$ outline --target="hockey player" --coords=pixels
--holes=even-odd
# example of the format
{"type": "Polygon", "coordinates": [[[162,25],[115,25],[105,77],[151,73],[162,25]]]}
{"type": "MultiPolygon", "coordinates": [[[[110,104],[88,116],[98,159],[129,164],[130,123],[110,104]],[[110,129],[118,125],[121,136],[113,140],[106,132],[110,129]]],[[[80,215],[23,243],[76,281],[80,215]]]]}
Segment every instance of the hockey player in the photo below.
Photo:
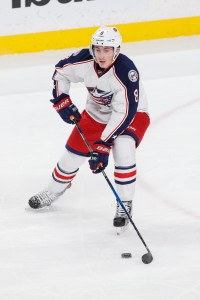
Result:
{"type": "MultiPolygon", "coordinates": [[[[52,202],[57,199],[69,188],[80,167],[90,155],[89,166],[94,174],[99,173],[107,167],[109,158],[110,151],[112,150],[115,166],[114,177],[117,193],[131,216],[132,210],[132,202],[134,195],[136,176],[136,159],[135,155],[136,149],[140,143],[150,122],[148,113],[147,100],[140,78],[139,73],[133,61],[126,56],[120,53],[122,38],[116,27],[105,27],[97,30],[92,37],[92,41],[89,49],[83,49],[62,60],[56,65],[53,77],[54,84],[52,104],[55,109],[62,119],[69,124],[74,124],[73,120],[76,120],[90,144],[93,150],[91,155],[75,126],[67,141],[64,152],[53,171],[52,176],[47,188],[43,191],[30,198],[29,205],[34,209],[40,208],[51,205],[52,202]],[[87,100],[84,111],[81,114],[78,109],[73,103],[70,97],[70,83],[84,82],[88,92],[87,100]]],[[[114,227],[125,228],[129,220],[121,207],[117,203],[116,211],[113,222],[114,227]]]]}

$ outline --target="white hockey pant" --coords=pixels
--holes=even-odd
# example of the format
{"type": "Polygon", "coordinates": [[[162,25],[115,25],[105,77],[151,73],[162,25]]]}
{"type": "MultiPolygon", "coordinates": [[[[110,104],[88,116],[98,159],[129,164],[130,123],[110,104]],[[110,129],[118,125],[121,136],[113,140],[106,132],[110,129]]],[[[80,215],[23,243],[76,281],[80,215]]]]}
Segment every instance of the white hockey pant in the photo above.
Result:
{"type": "Polygon", "coordinates": [[[131,137],[127,135],[120,135],[115,141],[115,143],[112,150],[113,152],[114,163],[115,163],[114,177],[116,189],[119,196],[122,201],[128,201],[133,200],[135,192],[136,172],[136,147],[135,140],[131,137]]]}
{"type": "Polygon", "coordinates": [[[76,175],[80,166],[84,163],[87,158],[85,157],[74,154],[66,149],[65,150],[59,161],[52,174],[52,177],[50,181],[48,186],[48,190],[53,193],[58,193],[62,192],[65,188],[71,185],[71,182],[76,175]]]}

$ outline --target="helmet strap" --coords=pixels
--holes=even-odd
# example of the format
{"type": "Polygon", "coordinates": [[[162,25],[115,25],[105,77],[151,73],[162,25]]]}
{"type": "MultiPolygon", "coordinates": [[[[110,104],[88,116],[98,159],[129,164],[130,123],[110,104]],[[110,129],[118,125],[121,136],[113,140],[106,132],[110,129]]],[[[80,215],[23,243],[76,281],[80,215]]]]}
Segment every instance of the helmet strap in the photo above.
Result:
{"type": "Polygon", "coordinates": [[[116,47],[118,48],[114,48],[113,63],[115,61],[118,56],[120,52],[120,47],[116,47]]]}

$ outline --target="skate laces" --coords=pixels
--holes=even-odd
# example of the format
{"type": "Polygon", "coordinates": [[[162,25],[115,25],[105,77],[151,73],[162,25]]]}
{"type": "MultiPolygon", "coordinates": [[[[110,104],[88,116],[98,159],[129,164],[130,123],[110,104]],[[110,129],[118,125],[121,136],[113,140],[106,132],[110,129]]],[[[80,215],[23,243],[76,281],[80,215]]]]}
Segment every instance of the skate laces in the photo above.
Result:
{"type": "MultiPolygon", "coordinates": [[[[127,217],[127,216],[124,210],[119,203],[117,203],[116,216],[119,217],[127,217]]],[[[126,209],[129,214],[131,213],[132,203],[132,201],[123,201],[123,203],[126,209]]]]}
{"type": "Polygon", "coordinates": [[[35,194],[35,199],[39,201],[41,205],[50,205],[53,201],[57,199],[59,195],[57,194],[50,193],[49,191],[45,190],[41,192],[36,195],[35,194]]]}

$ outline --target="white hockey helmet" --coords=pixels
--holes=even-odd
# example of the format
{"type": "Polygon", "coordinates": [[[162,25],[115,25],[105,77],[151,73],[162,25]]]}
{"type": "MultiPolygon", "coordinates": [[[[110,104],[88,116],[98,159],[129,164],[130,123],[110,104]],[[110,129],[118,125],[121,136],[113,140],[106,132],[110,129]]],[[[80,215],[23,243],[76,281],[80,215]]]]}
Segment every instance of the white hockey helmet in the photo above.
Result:
{"type": "Polygon", "coordinates": [[[114,55],[113,60],[115,60],[117,56],[117,49],[119,49],[121,45],[122,41],[122,38],[117,28],[115,27],[101,27],[93,34],[92,38],[92,42],[90,46],[90,51],[95,60],[95,58],[93,50],[93,46],[102,46],[113,47],[114,49],[114,55]]]}

